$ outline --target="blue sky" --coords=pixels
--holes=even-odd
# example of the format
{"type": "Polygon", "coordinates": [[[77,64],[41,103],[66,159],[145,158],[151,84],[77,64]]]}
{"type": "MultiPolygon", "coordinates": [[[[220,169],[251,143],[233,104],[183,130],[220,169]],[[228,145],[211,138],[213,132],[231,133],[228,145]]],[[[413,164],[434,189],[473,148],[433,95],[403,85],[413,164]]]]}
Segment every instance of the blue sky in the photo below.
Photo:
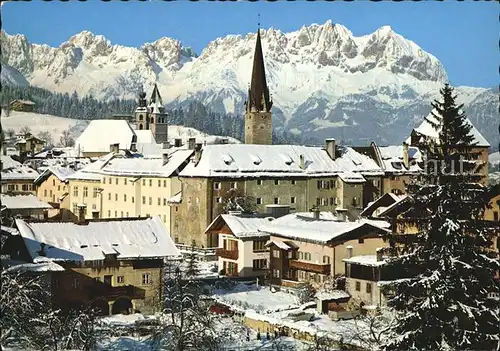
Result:
{"type": "Polygon", "coordinates": [[[360,0],[356,2],[308,2],[304,1],[288,2],[283,1],[275,2],[192,2],[186,1],[164,2],[160,0],[152,0],[145,2],[104,2],[97,0],[89,0],[85,2],[44,2],[36,0],[32,2],[13,2],[2,5],[2,26],[9,34],[22,33],[32,42],[58,46],[71,36],[84,30],[89,30],[97,34],[102,34],[114,44],[136,46],[166,36],[178,39],[186,46],[192,46],[198,54],[211,40],[229,34],[244,34],[257,29],[257,14],[261,13],[261,23],[263,28],[274,27],[285,32],[299,29],[303,25],[314,23],[323,23],[330,19],[335,23],[343,24],[357,36],[371,33],[383,25],[389,25],[398,33],[415,42],[425,50],[436,56],[443,64],[453,85],[463,85],[487,87],[496,86],[499,82],[498,67],[500,63],[500,53],[498,49],[498,4],[494,2],[458,2],[454,1],[438,2],[434,1],[414,2],[371,2],[360,0]]]}

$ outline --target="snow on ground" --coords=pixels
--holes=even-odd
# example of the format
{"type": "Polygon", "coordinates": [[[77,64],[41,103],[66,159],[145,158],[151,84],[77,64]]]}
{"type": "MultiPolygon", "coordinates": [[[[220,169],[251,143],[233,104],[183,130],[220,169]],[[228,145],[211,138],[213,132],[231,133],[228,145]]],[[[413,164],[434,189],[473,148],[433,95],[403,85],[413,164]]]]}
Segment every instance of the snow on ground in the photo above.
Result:
{"type": "Polygon", "coordinates": [[[62,133],[64,130],[71,129],[74,137],[80,134],[87,125],[88,121],[67,118],[50,115],[27,112],[11,111],[7,118],[2,110],[1,122],[3,130],[13,129],[15,132],[19,132],[21,128],[28,126],[31,130],[32,134],[37,135],[41,132],[48,131],[51,135],[55,143],[58,143],[62,133]]]}
{"type": "Polygon", "coordinates": [[[213,291],[212,298],[221,303],[228,305],[236,310],[254,310],[260,313],[270,313],[274,311],[288,310],[293,308],[297,308],[301,305],[298,297],[284,292],[279,291],[273,293],[268,287],[262,286],[257,286],[256,284],[248,285],[240,283],[230,290],[224,289],[217,289],[213,291]]]}

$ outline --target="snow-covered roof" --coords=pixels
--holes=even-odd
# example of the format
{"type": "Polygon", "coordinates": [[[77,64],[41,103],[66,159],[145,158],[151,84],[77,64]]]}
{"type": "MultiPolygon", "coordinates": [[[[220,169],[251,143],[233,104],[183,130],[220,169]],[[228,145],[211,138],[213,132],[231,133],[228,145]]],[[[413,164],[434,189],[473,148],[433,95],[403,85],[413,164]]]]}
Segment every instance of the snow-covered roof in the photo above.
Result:
{"type": "Polygon", "coordinates": [[[182,200],[182,191],[179,191],[179,192],[170,198],[168,200],[168,204],[180,204],[182,200]]]}
{"type": "Polygon", "coordinates": [[[110,152],[110,144],[119,144],[119,149],[130,149],[135,133],[128,122],[125,120],[114,120],[106,119],[104,120],[92,120],[90,123],[80,136],[75,140],[75,150],[80,149],[81,152],[110,152]]]}
{"type": "Polygon", "coordinates": [[[75,170],[71,168],[67,167],[55,166],[51,166],[53,167],[49,167],[42,172],[34,181],[34,183],[38,184],[41,180],[42,181],[48,177],[52,174],[56,176],[60,181],[65,182],[67,177],[75,173],[75,170]]]}
{"type": "Polygon", "coordinates": [[[342,290],[334,290],[330,291],[320,290],[315,294],[315,298],[321,300],[334,300],[348,298],[351,296],[346,292],[342,290]]]}
{"type": "Polygon", "coordinates": [[[277,240],[269,240],[271,241],[267,242],[265,246],[268,247],[274,245],[280,249],[284,250],[288,250],[292,249],[292,247],[285,243],[281,241],[277,240]]]}
{"type": "Polygon", "coordinates": [[[283,237],[293,239],[318,242],[326,243],[339,238],[343,235],[362,228],[366,228],[367,235],[371,231],[382,231],[386,232],[390,224],[384,221],[376,222],[370,221],[363,219],[353,222],[320,219],[308,218],[293,213],[279,218],[260,227],[259,231],[266,233],[270,235],[283,237]]]}
{"type": "Polygon", "coordinates": [[[360,216],[370,216],[378,209],[386,208],[406,197],[406,195],[397,195],[393,193],[385,193],[385,194],[379,197],[374,201],[368,204],[368,205],[360,214],[360,216]]]}
{"type": "Polygon", "coordinates": [[[303,177],[310,175],[333,175],[338,173],[339,169],[322,148],[291,145],[263,145],[241,144],[221,144],[203,146],[201,158],[198,165],[191,161],[181,173],[181,176],[192,177],[237,177],[282,176],[290,177],[297,176],[303,177]],[[304,170],[300,166],[300,155],[304,156],[304,170]]]}
{"type": "Polygon", "coordinates": [[[17,102],[28,105],[35,105],[35,103],[33,101],[21,99],[16,99],[10,102],[12,103],[9,104],[12,104],[16,102],[17,102]]]}
{"type": "Polygon", "coordinates": [[[158,216],[151,218],[129,220],[91,221],[87,224],[81,225],[69,222],[27,222],[16,218],[16,225],[33,260],[40,256],[41,243],[45,244],[45,257],[54,261],[78,261],[103,260],[106,254],[117,254],[117,259],[139,259],[144,258],[177,257],[181,255],[171,238],[169,232],[158,216]]]}
{"type": "Polygon", "coordinates": [[[35,263],[27,263],[15,264],[8,268],[3,270],[4,273],[15,273],[36,272],[45,272],[64,271],[65,269],[60,265],[54,262],[50,261],[35,263]]]}
{"type": "Polygon", "coordinates": [[[377,259],[377,255],[361,255],[359,256],[354,256],[350,258],[343,259],[343,261],[347,263],[360,265],[367,266],[376,267],[384,265],[386,263],[384,260],[378,261],[377,259]]]}
{"type": "Polygon", "coordinates": [[[259,227],[275,219],[271,217],[254,216],[248,215],[240,215],[222,214],[221,217],[228,226],[235,237],[239,238],[252,237],[265,236],[269,236],[266,234],[258,231],[259,227]]]}
{"type": "Polygon", "coordinates": [[[341,171],[346,172],[359,173],[363,175],[369,176],[371,175],[375,176],[384,174],[383,170],[379,167],[375,160],[370,157],[359,152],[350,147],[344,146],[339,146],[335,149],[340,153],[340,157],[337,157],[335,160],[336,165],[341,171]]]}
{"type": "Polygon", "coordinates": [[[2,166],[1,177],[2,181],[21,180],[29,180],[33,181],[39,176],[38,172],[29,167],[25,166],[18,162],[12,159],[10,156],[2,155],[1,158],[2,166]]]}
{"type": "MultiPolygon", "coordinates": [[[[434,128],[431,122],[435,124],[440,124],[438,120],[434,117],[433,113],[437,115],[439,114],[434,108],[431,113],[424,118],[424,121],[417,127],[413,130],[418,133],[426,136],[432,139],[437,143],[439,143],[439,136],[440,128],[434,128]]],[[[489,147],[490,145],[486,139],[472,123],[467,116],[466,121],[473,127],[470,131],[470,135],[474,137],[473,143],[475,143],[475,146],[482,147],[489,147]]],[[[411,137],[409,137],[406,142],[411,146],[411,137]]]]}
{"type": "Polygon", "coordinates": [[[395,208],[408,199],[409,199],[408,195],[401,195],[399,197],[396,202],[395,202],[391,205],[387,207],[382,211],[379,212],[377,216],[380,217],[386,216],[389,212],[395,208]]]}
{"type": "Polygon", "coordinates": [[[47,203],[39,200],[35,195],[29,194],[11,195],[1,194],[1,206],[11,210],[22,209],[51,209],[52,207],[47,203]]]}
{"type": "Polygon", "coordinates": [[[6,155],[1,155],[1,160],[3,169],[7,169],[21,167],[22,165],[20,162],[16,161],[11,157],[6,155]]]}
{"type": "Polygon", "coordinates": [[[345,171],[347,172],[343,172],[338,175],[341,180],[345,183],[363,183],[366,181],[364,177],[359,173],[349,172],[351,171],[345,171]]]}
{"type": "Polygon", "coordinates": [[[413,146],[408,146],[408,153],[410,164],[409,170],[404,164],[404,158],[403,160],[404,149],[403,145],[392,145],[388,146],[378,147],[382,160],[383,168],[386,172],[395,173],[420,173],[422,170],[417,163],[422,161],[422,157],[420,151],[417,147],[413,146]]]}
{"type": "Polygon", "coordinates": [[[101,173],[106,175],[110,174],[119,175],[149,176],[170,177],[183,163],[187,161],[192,154],[194,150],[186,150],[176,149],[178,150],[173,150],[168,153],[168,160],[164,165],[163,157],[157,158],[113,158],[106,163],[101,169],[101,173]]]}

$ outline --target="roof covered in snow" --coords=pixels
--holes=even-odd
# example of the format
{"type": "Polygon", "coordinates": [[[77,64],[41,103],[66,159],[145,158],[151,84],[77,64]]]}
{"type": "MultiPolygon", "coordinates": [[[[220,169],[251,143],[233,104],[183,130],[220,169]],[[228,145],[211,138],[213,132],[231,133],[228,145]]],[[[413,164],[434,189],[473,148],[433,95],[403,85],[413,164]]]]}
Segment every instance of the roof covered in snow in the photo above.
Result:
{"type": "Polygon", "coordinates": [[[385,209],[395,203],[406,197],[406,195],[398,195],[391,193],[386,193],[379,197],[374,201],[368,204],[368,205],[360,214],[360,216],[371,216],[375,214],[378,209],[385,209]]]}
{"type": "Polygon", "coordinates": [[[350,258],[343,259],[343,261],[347,263],[360,265],[367,266],[376,267],[384,265],[387,262],[383,261],[385,260],[377,261],[377,255],[361,255],[359,256],[354,256],[350,258]]]}
{"type": "Polygon", "coordinates": [[[135,135],[134,131],[126,120],[116,120],[104,119],[102,120],[92,120],[90,123],[80,136],[75,140],[75,149],[80,149],[81,152],[110,152],[110,144],[119,144],[119,149],[130,149],[135,135]]]}
{"type": "Polygon", "coordinates": [[[346,234],[357,232],[361,236],[373,233],[380,233],[388,231],[389,223],[382,221],[371,221],[363,219],[352,222],[341,221],[309,218],[298,215],[294,213],[279,218],[260,227],[259,231],[275,236],[292,239],[317,242],[326,243],[344,238],[346,234]]]}
{"type": "Polygon", "coordinates": [[[221,144],[203,146],[201,158],[198,165],[191,161],[181,173],[181,176],[192,177],[249,177],[268,176],[301,177],[313,175],[333,175],[339,173],[339,169],[322,148],[291,145],[264,145],[242,144],[221,144]],[[304,160],[302,169],[300,159],[302,154],[304,160]]]}
{"type": "Polygon", "coordinates": [[[337,152],[341,155],[335,159],[336,165],[344,172],[360,173],[360,174],[368,176],[372,175],[374,176],[379,175],[383,175],[384,173],[377,163],[372,158],[357,151],[350,147],[344,146],[337,146],[337,152]]]}
{"type": "Polygon", "coordinates": [[[35,263],[21,263],[12,265],[8,268],[3,270],[4,273],[17,273],[34,272],[38,273],[45,272],[64,271],[65,269],[60,265],[54,262],[50,261],[35,263]]]}
{"type": "Polygon", "coordinates": [[[39,176],[38,172],[31,168],[23,165],[20,163],[12,159],[10,156],[3,155],[1,156],[2,168],[1,175],[2,181],[13,180],[29,180],[33,181],[39,176]]]}
{"type": "Polygon", "coordinates": [[[41,244],[45,244],[45,257],[54,261],[80,261],[103,260],[106,254],[116,254],[118,259],[137,259],[146,258],[179,257],[180,253],[171,238],[168,231],[158,215],[152,218],[128,220],[92,221],[82,225],[69,222],[27,222],[20,219],[16,219],[16,225],[33,260],[40,256],[41,244]]]}
{"type": "Polygon", "coordinates": [[[350,296],[346,291],[340,290],[335,290],[327,291],[323,289],[318,291],[317,291],[315,295],[315,298],[323,301],[328,300],[335,300],[349,298],[350,296]]]}
{"type": "Polygon", "coordinates": [[[265,236],[269,236],[268,234],[264,233],[258,231],[258,228],[264,224],[266,224],[275,219],[271,217],[265,217],[261,215],[248,215],[240,214],[236,215],[228,214],[221,214],[208,226],[207,231],[214,227],[218,221],[222,220],[229,228],[235,237],[240,238],[254,237],[265,236]]]}
{"type": "MultiPolygon", "coordinates": [[[[430,114],[424,118],[424,120],[418,127],[414,128],[414,131],[422,135],[424,135],[434,140],[436,143],[439,142],[439,136],[440,128],[434,128],[431,122],[435,124],[439,124],[439,121],[434,117],[433,113],[437,115],[439,114],[434,108],[430,114]]],[[[473,142],[476,146],[481,147],[489,147],[490,145],[486,139],[472,123],[469,118],[466,118],[467,123],[472,126],[470,133],[474,138],[473,142]]],[[[411,146],[411,137],[409,137],[406,142],[411,146]]]]}
{"type": "Polygon", "coordinates": [[[412,173],[416,174],[421,172],[422,170],[417,163],[422,161],[422,157],[420,151],[417,147],[413,146],[408,146],[409,168],[404,165],[404,149],[403,145],[392,145],[390,146],[377,146],[379,150],[384,171],[396,174],[408,173],[412,173]]]}
{"type": "Polygon", "coordinates": [[[1,206],[11,210],[28,209],[50,209],[53,207],[45,202],[39,200],[35,195],[29,194],[24,195],[24,194],[15,195],[11,195],[1,194],[1,206]]]}
{"type": "Polygon", "coordinates": [[[68,176],[72,175],[76,171],[72,168],[68,167],[55,166],[51,166],[44,170],[34,181],[35,185],[40,183],[46,179],[52,174],[57,177],[60,181],[65,182],[68,176]]]}

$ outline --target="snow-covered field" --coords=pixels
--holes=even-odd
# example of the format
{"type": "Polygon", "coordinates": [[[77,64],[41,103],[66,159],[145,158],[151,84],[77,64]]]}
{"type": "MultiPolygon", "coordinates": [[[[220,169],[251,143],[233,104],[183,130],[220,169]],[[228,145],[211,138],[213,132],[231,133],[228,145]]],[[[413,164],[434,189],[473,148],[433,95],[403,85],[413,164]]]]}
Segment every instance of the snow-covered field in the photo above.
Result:
{"type": "Polygon", "coordinates": [[[230,290],[220,289],[213,291],[212,297],[217,301],[232,307],[234,310],[253,310],[262,313],[269,313],[274,311],[287,310],[294,308],[298,308],[300,304],[299,298],[293,295],[283,292],[273,292],[266,286],[248,285],[241,283],[230,290]]]}
{"type": "Polygon", "coordinates": [[[11,111],[7,118],[2,110],[1,122],[3,131],[11,129],[18,133],[23,127],[28,126],[33,134],[37,135],[41,132],[47,131],[51,134],[53,141],[57,143],[59,140],[63,131],[69,129],[73,129],[73,136],[75,137],[87,126],[88,122],[86,121],[60,117],[49,115],[27,112],[11,111]]]}

